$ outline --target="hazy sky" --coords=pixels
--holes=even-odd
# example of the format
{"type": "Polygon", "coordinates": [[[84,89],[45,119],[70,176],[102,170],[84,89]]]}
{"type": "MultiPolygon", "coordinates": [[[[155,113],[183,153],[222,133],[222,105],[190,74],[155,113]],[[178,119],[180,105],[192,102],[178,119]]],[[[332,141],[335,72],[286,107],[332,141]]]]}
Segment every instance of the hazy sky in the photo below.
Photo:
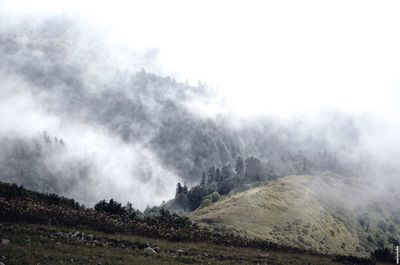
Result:
{"type": "Polygon", "coordinates": [[[397,115],[398,111],[400,80],[400,1],[206,1],[117,1],[79,1],[75,0],[61,1],[0,1],[0,8],[10,16],[32,14],[36,15],[51,14],[76,14],[93,24],[102,33],[120,44],[138,51],[157,50],[157,62],[165,75],[172,75],[181,80],[187,79],[195,85],[198,79],[204,81],[220,91],[226,103],[225,111],[234,110],[238,113],[272,113],[278,115],[287,115],[299,110],[311,111],[317,108],[337,108],[344,111],[359,112],[371,112],[378,115],[397,115]]]}

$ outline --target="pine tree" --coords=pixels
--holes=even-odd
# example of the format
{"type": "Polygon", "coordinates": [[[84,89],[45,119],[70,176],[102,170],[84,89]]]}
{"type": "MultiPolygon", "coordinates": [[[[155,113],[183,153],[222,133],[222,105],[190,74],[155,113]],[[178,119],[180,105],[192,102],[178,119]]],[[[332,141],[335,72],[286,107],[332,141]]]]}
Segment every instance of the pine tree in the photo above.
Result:
{"type": "Polygon", "coordinates": [[[232,174],[231,172],[230,165],[226,165],[222,167],[221,171],[221,175],[220,180],[221,182],[225,180],[230,178],[232,174]]]}
{"type": "Polygon", "coordinates": [[[244,166],[243,159],[239,156],[236,161],[236,164],[235,169],[236,173],[240,176],[243,175],[244,170],[244,166]]]}
{"type": "Polygon", "coordinates": [[[176,193],[176,197],[180,194],[184,193],[183,192],[183,188],[180,182],[177,183],[176,193]]]}
{"type": "Polygon", "coordinates": [[[184,183],[184,186],[182,188],[182,194],[188,194],[188,188],[186,184],[186,180],[184,183]]]}
{"type": "Polygon", "coordinates": [[[206,184],[206,175],[204,171],[203,171],[201,180],[200,184],[201,186],[205,186],[206,184]]]}
{"type": "Polygon", "coordinates": [[[215,175],[215,179],[218,183],[221,179],[221,174],[219,168],[217,168],[216,171],[215,175]]]}
{"type": "Polygon", "coordinates": [[[249,181],[258,181],[262,180],[263,174],[263,168],[261,163],[258,159],[254,157],[249,157],[251,158],[246,159],[246,169],[244,174],[245,178],[249,181]]]}
{"type": "Polygon", "coordinates": [[[215,182],[215,168],[214,166],[210,168],[208,172],[208,175],[207,184],[211,184],[214,180],[215,182]]]}

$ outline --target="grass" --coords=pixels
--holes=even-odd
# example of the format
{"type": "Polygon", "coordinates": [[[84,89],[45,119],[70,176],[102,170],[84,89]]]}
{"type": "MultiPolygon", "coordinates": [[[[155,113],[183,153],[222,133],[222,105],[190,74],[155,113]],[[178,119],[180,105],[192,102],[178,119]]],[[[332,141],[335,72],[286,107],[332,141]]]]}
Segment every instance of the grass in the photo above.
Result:
{"type": "Polygon", "coordinates": [[[353,232],[349,230],[344,222],[324,208],[313,192],[308,186],[311,176],[288,176],[259,187],[229,196],[209,206],[194,212],[190,217],[194,220],[216,229],[233,229],[249,237],[265,239],[275,243],[325,254],[349,255],[363,257],[368,257],[369,253],[362,247],[358,238],[353,232]]]}
{"type": "Polygon", "coordinates": [[[304,253],[289,253],[249,248],[236,248],[205,243],[177,242],[118,234],[108,234],[89,230],[81,231],[87,234],[93,234],[97,239],[112,242],[110,246],[94,246],[68,239],[53,236],[57,231],[72,232],[76,230],[59,227],[40,225],[14,224],[3,224],[0,227],[1,238],[6,238],[12,241],[8,245],[0,246],[0,260],[7,265],[26,265],[83,264],[107,265],[137,264],[251,264],[270,264],[274,265],[293,264],[347,264],[342,262],[336,261],[330,256],[313,255],[304,253]],[[160,247],[160,252],[149,256],[144,253],[143,248],[145,244],[160,247]],[[182,249],[182,254],[177,252],[182,249]]]}

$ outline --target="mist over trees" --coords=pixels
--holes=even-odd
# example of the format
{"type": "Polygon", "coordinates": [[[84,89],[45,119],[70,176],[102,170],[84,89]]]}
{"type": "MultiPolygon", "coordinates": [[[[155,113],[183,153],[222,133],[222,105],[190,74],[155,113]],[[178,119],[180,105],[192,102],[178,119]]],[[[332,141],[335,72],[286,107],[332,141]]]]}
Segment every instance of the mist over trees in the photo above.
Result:
{"type": "Polygon", "coordinates": [[[88,185],[87,178],[92,165],[87,161],[76,159],[69,159],[65,157],[66,148],[66,144],[63,139],[51,136],[44,132],[43,134],[33,138],[10,137],[5,137],[0,140],[0,145],[1,149],[0,156],[0,180],[17,183],[41,192],[65,194],[78,185],[88,185]]]}
{"type": "MultiPolygon", "coordinates": [[[[35,27],[27,25],[13,27],[0,33],[0,75],[11,88],[4,90],[4,98],[12,97],[14,93],[29,94],[33,101],[38,103],[42,112],[57,117],[64,123],[76,122],[104,130],[112,137],[131,147],[140,145],[156,157],[158,161],[129,172],[129,178],[138,179],[138,184],[145,183],[155,175],[154,165],[165,171],[173,172],[181,182],[187,182],[186,190],[177,192],[175,200],[178,205],[191,210],[200,206],[205,196],[214,192],[225,194],[246,183],[260,182],[286,175],[331,171],[346,175],[362,175],[373,167],[369,154],[361,148],[361,131],[351,116],[335,112],[324,113],[323,123],[307,124],[301,117],[288,121],[282,121],[263,116],[251,121],[236,121],[234,117],[206,117],[190,106],[192,102],[211,100],[212,94],[206,85],[191,86],[141,69],[121,69],[110,64],[99,50],[88,51],[92,44],[69,20],[52,18],[35,27]],[[18,87],[17,92],[13,91],[12,87],[18,87]]],[[[52,192],[66,192],[81,184],[93,169],[92,160],[72,159],[65,161],[60,154],[72,152],[68,143],[77,139],[66,134],[67,140],[56,139],[49,135],[44,140],[22,137],[12,137],[10,130],[1,130],[0,149],[1,179],[18,183],[37,190],[52,192]]],[[[37,135],[48,129],[39,122],[31,134],[37,135]]],[[[158,181],[164,178],[161,173],[157,173],[158,181]]],[[[158,188],[151,184],[156,193],[158,188]]]]}

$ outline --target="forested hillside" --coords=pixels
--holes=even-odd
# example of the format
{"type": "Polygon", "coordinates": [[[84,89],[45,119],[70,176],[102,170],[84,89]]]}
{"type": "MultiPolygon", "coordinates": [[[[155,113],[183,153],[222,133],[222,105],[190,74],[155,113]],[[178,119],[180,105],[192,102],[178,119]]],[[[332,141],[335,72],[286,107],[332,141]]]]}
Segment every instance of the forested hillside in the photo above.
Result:
{"type": "MultiPolygon", "coordinates": [[[[29,137],[20,133],[11,137],[14,131],[3,129],[0,143],[2,170],[1,179],[15,182],[39,190],[69,194],[80,183],[96,183],[101,178],[93,176],[117,174],[113,166],[104,171],[99,163],[91,160],[96,154],[96,140],[89,137],[90,143],[78,134],[89,129],[96,133],[101,132],[113,140],[111,147],[116,141],[125,147],[133,149],[132,154],[119,159],[122,150],[116,149],[111,158],[115,160],[125,161],[130,166],[124,172],[124,176],[143,182],[152,179],[152,186],[156,191],[158,183],[174,179],[191,186],[200,184],[202,177],[211,180],[204,184],[211,190],[224,194],[254,182],[260,182],[291,174],[305,174],[327,170],[346,175],[362,175],[374,166],[365,150],[361,147],[360,123],[342,113],[327,111],[314,123],[308,122],[300,116],[290,120],[278,120],[268,116],[262,116],[247,120],[222,115],[212,116],[204,115],[191,105],[195,102],[204,102],[205,109],[213,99],[212,89],[201,83],[195,86],[132,67],[122,68],[115,65],[97,46],[95,37],[88,36],[67,19],[51,18],[38,25],[17,26],[0,34],[0,73],[9,86],[3,92],[4,99],[3,114],[12,113],[7,107],[16,106],[19,98],[27,95],[43,115],[49,116],[49,125],[54,118],[64,126],[75,125],[67,131],[63,129],[51,130],[44,123],[31,125],[29,137]],[[235,163],[240,156],[244,161],[243,173],[235,171],[235,163]],[[54,135],[65,139],[66,145],[55,149],[54,135]],[[42,144],[41,135],[48,130],[51,135],[51,143],[42,144]],[[76,144],[83,150],[84,156],[76,157],[76,144]],[[214,179],[215,170],[221,171],[222,179],[214,179]],[[143,156],[142,148],[150,155],[143,156]],[[52,167],[48,167],[48,161],[52,161],[52,167]],[[129,161],[133,153],[136,157],[129,161]],[[56,168],[51,168],[55,165],[63,165],[56,168]],[[214,182],[219,182],[216,188],[214,182]]],[[[174,185],[163,183],[164,197],[170,196],[174,185]]],[[[200,205],[201,201],[183,209],[193,209],[200,205]]],[[[25,126],[16,120],[12,120],[19,128],[25,126]]],[[[30,118],[36,114],[26,114],[30,118]]],[[[75,193],[74,197],[81,197],[75,193]]]]}

